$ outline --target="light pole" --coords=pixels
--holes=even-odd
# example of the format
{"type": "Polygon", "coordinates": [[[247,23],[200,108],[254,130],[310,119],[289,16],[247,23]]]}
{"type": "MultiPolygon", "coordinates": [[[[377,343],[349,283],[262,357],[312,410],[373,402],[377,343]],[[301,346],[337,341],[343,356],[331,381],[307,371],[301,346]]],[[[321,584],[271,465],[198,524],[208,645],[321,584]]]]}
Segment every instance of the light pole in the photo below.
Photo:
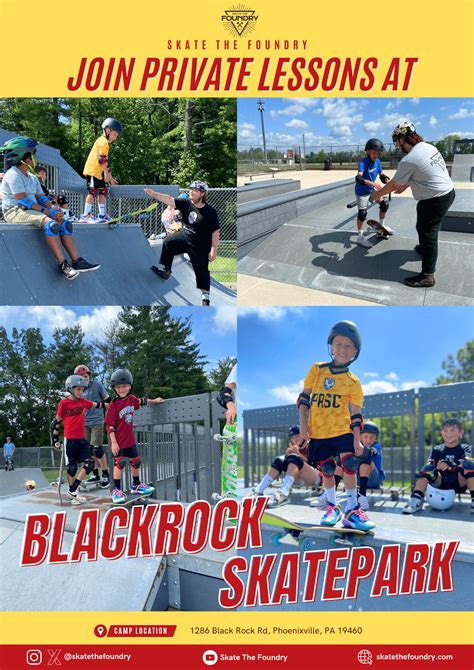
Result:
{"type": "Polygon", "coordinates": [[[260,99],[259,99],[257,104],[258,108],[259,113],[260,111],[261,121],[262,134],[263,142],[263,147],[264,157],[265,161],[267,161],[267,157],[266,142],[265,135],[264,120],[263,115],[265,103],[260,99]]]}

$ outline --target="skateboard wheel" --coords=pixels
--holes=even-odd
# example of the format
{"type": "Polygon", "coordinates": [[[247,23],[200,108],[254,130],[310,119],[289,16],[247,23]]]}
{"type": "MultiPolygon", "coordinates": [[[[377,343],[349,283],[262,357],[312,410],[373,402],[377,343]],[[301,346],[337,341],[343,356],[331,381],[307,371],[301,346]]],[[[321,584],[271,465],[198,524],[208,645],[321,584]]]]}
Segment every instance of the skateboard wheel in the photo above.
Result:
{"type": "Polygon", "coordinates": [[[271,545],[276,547],[280,545],[281,539],[286,535],[283,533],[279,532],[277,533],[273,533],[270,538],[271,545]]]}
{"type": "Polygon", "coordinates": [[[398,492],[392,492],[391,495],[391,499],[392,501],[396,501],[399,500],[399,496],[400,497],[398,492]]]}
{"type": "Polygon", "coordinates": [[[313,543],[312,539],[307,538],[303,538],[299,543],[302,550],[304,552],[311,550],[313,543]]]}
{"type": "Polygon", "coordinates": [[[334,534],[330,536],[329,542],[331,546],[335,546],[336,542],[336,535],[334,534]]]}

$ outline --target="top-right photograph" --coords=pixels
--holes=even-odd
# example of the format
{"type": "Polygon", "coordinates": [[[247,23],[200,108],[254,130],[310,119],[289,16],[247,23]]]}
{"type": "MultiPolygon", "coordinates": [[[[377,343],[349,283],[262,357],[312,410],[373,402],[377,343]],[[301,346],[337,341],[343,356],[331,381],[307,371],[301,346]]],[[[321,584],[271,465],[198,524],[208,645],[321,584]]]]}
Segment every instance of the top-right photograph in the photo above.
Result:
{"type": "Polygon", "coordinates": [[[456,98],[365,99],[270,98],[238,100],[238,304],[245,305],[470,305],[474,302],[472,221],[474,206],[474,161],[473,102],[456,98]]]}

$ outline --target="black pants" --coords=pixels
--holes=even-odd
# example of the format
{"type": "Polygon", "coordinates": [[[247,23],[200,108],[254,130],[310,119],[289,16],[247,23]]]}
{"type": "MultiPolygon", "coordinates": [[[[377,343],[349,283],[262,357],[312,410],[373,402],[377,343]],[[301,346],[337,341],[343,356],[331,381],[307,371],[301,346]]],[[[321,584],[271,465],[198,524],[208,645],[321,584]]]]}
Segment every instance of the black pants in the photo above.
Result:
{"type": "Polygon", "coordinates": [[[210,291],[210,282],[209,261],[208,257],[210,248],[201,249],[191,244],[190,243],[184,231],[180,230],[166,238],[163,243],[162,251],[160,259],[160,263],[168,268],[172,267],[174,256],[186,253],[189,255],[194,271],[196,279],[196,285],[198,289],[210,291]]]}
{"type": "Polygon", "coordinates": [[[422,257],[422,272],[426,274],[432,274],[435,272],[438,253],[438,234],[442,220],[452,204],[455,198],[455,192],[454,189],[447,194],[440,197],[419,201],[417,205],[417,218],[416,229],[418,233],[422,257]]]}

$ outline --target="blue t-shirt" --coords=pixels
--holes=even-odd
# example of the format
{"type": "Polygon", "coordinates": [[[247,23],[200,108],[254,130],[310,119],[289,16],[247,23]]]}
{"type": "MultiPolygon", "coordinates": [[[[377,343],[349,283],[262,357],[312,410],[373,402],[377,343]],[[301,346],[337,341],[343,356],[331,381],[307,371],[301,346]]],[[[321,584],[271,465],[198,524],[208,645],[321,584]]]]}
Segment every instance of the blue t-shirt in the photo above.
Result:
{"type": "Polygon", "coordinates": [[[4,446],[5,451],[5,455],[8,456],[12,455],[13,451],[15,447],[14,443],[10,442],[11,443],[5,443],[4,446]]]}
{"type": "Polygon", "coordinates": [[[385,473],[383,469],[382,456],[382,448],[380,443],[377,441],[372,445],[377,451],[377,455],[373,457],[373,462],[380,474],[381,481],[384,481],[386,477],[385,473]]]}
{"type": "MultiPolygon", "coordinates": [[[[372,162],[368,156],[359,161],[358,172],[362,172],[362,178],[374,182],[383,171],[379,158],[372,162]]],[[[355,194],[361,196],[370,194],[375,189],[371,186],[356,183],[355,188],[355,194]]]]}

